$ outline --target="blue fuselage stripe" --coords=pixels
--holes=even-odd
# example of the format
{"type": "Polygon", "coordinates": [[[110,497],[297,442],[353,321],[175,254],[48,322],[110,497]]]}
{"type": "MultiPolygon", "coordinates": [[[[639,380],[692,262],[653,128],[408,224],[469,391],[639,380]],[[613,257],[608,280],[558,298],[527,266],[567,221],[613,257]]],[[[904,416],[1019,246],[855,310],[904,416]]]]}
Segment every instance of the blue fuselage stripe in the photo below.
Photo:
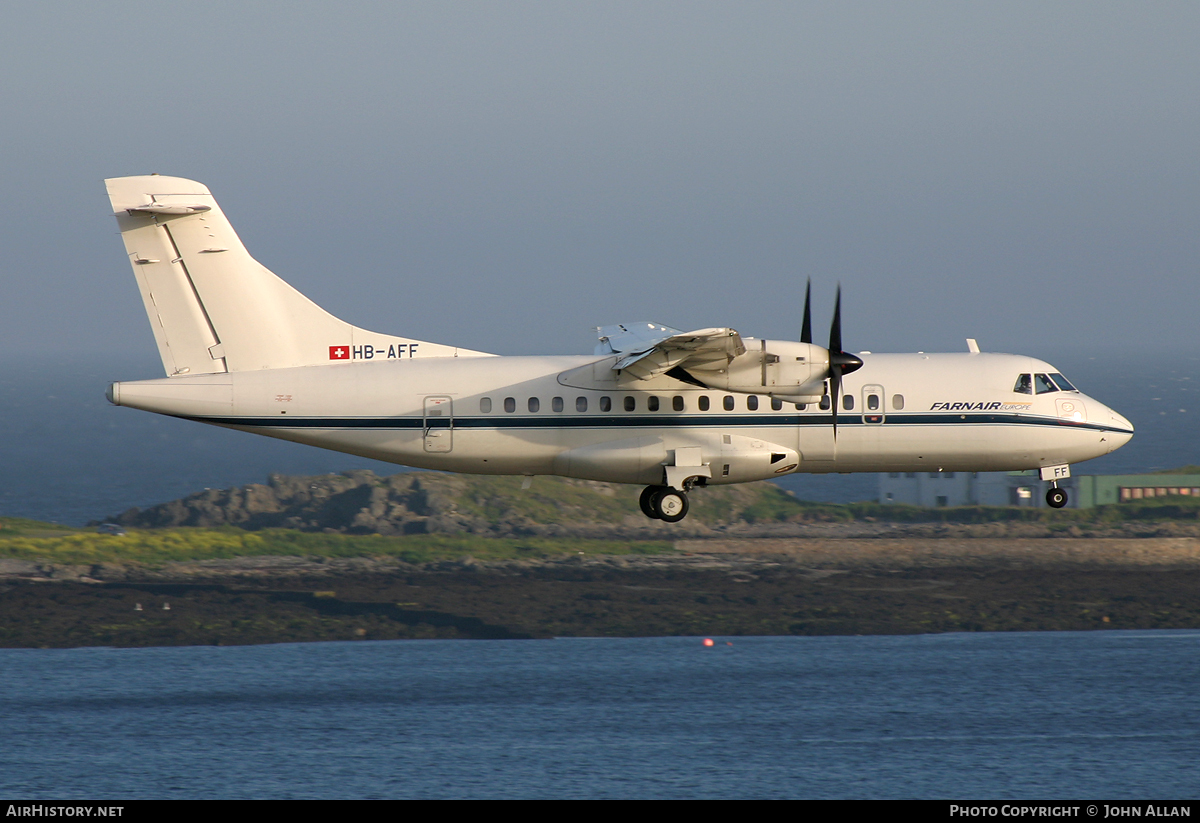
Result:
{"type": "MultiPolygon", "coordinates": [[[[476,416],[456,416],[452,418],[425,418],[417,416],[378,417],[202,416],[180,415],[186,419],[214,424],[264,428],[309,429],[371,429],[396,430],[452,427],[458,429],[669,428],[778,427],[831,426],[831,416],[818,414],[692,415],[636,415],[616,413],[601,415],[553,413],[537,415],[476,416]]],[[[959,425],[1052,426],[1101,432],[1132,433],[1120,428],[1058,418],[1025,415],[948,413],[944,414],[890,414],[881,422],[866,422],[863,415],[838,415],[838,427],[857,427],[890,428],[898,426],[959,425]]]]}

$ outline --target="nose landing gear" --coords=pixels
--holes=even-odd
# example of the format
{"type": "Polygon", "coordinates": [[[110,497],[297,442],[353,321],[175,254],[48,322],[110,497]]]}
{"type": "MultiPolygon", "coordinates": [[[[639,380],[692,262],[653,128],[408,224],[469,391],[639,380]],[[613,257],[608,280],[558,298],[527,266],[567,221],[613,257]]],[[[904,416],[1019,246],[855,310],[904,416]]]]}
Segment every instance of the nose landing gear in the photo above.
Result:
{"type": "Polygon", "coordinates": [[[689,509],[688,497],[686,493],[668,486],[648,486],[642,492],[639,499],[639,504],[643,514],[652,519],[659,519],[669,523],[675,523],[681,521],[686,516],[689,509]]]}
{"type": "Polygon", "coordinates": [[[1046,495],[1046,501],[1049,506],[1056,509],[1062,508],[1067,505],[1068,499],[1067,491],[1058,487],[1058,481],[1071,477],[1069,464],[1059,464],[1050,466],[1041,466],[1039,473],[1041,480],[1050,482],[1050,487],[1046,495]]]}

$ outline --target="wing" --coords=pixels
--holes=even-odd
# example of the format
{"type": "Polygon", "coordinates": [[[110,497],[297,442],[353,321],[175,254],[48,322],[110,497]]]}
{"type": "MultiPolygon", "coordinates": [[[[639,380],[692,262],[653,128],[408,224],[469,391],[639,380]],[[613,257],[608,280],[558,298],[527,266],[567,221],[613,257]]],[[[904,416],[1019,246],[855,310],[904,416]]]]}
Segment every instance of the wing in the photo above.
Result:
{"type": "Polygon", "coordinates": [[[745,353],[746,349],[739,333],[731,328],[710,328],[687,332],[648,322],[598,327],[601,342],[596,349],[597,354],[619,354],[612,367],[636,379],[647,379],[682,366],[699,369],[714,368],[728,364],[733,358],[745,353]]]}

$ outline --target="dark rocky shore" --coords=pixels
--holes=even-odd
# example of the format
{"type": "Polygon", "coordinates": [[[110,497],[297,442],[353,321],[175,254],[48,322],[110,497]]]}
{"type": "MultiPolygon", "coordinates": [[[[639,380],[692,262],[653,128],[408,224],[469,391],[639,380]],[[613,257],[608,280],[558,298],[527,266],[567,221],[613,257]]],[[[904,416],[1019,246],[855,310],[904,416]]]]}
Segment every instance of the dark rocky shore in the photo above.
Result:
{"type": "Polygon", "coordinates": [[[109,518],[134,529],[286,529],[328,535],[332,545],[364,534],[413,543],[444,536],[482,554],[503,541],[540,540],[541,552],[520,560],[459,559],[419,562],[411,555],[363,556],[328,551],[321,556],[241,556],[218,560],[133,563],[119,542],[106,544],[104,561],[75,566],[15,550],[0,559],[0,647],[35,647],[185,645],[416,638],[544,638],[557,636],[776,635],[884,634],[986,631],[1200,628],[1200,509],[1188,502],[1143,511],[1127,506],[1103,516],[1006,510],[910,510],[805,504],[768,483],[697,490],[689,519],[674,525],[648,520],[637,511],[636,488],[544,477],[524,491],[518,478],[483,478],[412,472],[385,478],[361,471],[315,477],[271,476],[267,483],[213,491],[109,518]],[[633,554],[598,555],[596,538],[610,541],[633,554]]]}
{"type": "Polygon", "coordinates": [[[185,645],[419,638],[544,638],[558,636],[769,635],[891,634],[978,631],[1200,628],[1200,541],[1194,538],[1066,539],[887,540],[875,539],[680,541],[675,554],[482,563],[468,560],[414,566],[391,560],[270,557],[169,564],[157,570],[111,565],[68,567],[0,560],[0,647],[36,647],[185,645]]]}

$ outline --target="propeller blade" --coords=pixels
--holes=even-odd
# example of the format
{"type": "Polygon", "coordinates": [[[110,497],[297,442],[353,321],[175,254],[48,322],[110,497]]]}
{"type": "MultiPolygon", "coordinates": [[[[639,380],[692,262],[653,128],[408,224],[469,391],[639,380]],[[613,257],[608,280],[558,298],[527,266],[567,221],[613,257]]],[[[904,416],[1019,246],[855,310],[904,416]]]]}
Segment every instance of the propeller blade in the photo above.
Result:
{"type": "Polygon", "coordinates": [[[810,344],[812,343],[811,315],[810,305],[811,297],[811,278],[807,282],[803,318],[802,329],[800,338],[800,342],[810,344]]]}
{"type": "Polygon", "coordinates": [[[839,283],[837,290],[834,315],[830,331],[829,346],[828,348],[831,355],[842,353],[841,319],[840,306],[840,297],[841,291],[839,283]]]}
{"type": "Polygon", "coordinates": [[[835,442],[837,437],[837,419],[841,396],[842,370],[838,355],[842,355],[841,320],[840,302],[841,292],[840,283],[837,289],[834,314],[830,329],[830,335],[828,348],[830,361],[830,393],[833,435],[835,442]]]}
{"type": "Polygon", "coordinates": [[[830,332],[829,351],[829,367],[833,433],[836,444],[838,410],[841,403],[842,376],[853,372],[862,367],[863,361],[858,356],[844,351],[842,346],[840,299],[840,285],[838,285],[835,310],[830,332]]]}

